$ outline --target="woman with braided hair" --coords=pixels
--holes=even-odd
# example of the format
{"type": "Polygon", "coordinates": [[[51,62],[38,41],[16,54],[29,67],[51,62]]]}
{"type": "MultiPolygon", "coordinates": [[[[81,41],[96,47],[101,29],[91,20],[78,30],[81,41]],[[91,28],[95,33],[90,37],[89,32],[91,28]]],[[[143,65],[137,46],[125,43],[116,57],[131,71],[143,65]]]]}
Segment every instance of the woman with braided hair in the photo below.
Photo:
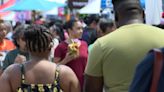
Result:
{"type": "Polygon", "coordinates": [[[63,92],[61,91],[68,92],[80,92],[80,85],[76,76],[72,70],[68,67],[63,65],[56,65],[55,63],[49,62],[49,60],[48,59],[52,41],[52,35],[44,26],[38,25],[30,25],[26,30],[24,34],[24,40],[26,43],[26,48],[30,55],[30,60],[27,62],[20,65],[21,64],[14,64],[8,67],[3,73],[0,79],[0,92],[63,92]]]}

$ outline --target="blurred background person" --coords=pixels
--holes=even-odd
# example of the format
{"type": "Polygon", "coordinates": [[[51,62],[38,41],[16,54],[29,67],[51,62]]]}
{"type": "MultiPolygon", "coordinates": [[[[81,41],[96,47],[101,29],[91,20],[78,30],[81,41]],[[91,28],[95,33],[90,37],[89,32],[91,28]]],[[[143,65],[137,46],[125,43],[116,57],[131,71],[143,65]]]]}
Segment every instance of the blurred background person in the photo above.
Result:
{"type": "Polygon", "coordinates": [[[103,18],[101,19],[100,20],[100,21],[98,25],[97,31],[98,37],[101,37],[106,35],[114,31],[116,28],[114,21],[111,19],[107,19],[103,18]]]}
{"type": "Polygon", "coordinates": [[[8,39],[12,41],[13,29],[13,27],[11,23],[9,22],[4,22],[5,26],[6,24],[7,30],[8,31],[6,35],[6,39],[8,39]]]}
{"type": "Polygon", "coordinates": [[[0,51],[9,51],[15,49],[15,46],[12,41],[11,41],[7,39],[5,39],[5,37],[8,31],[7,32],[7,27],[4,23],[0,23],[0,51]]]}
{"type": "Polygon", "coordinates": [[[3,70],[4,70],[10,65],[14,63],[22,63],[29,60],[29,54],[26,50],[25,46],[26,44],[23,38],[24,38],[23,36],[25,31],[26,25],[19,25],[19,27],[18,25],[16,29],[15,27],[14,33],[12,37],[14,43],[16,47],[17,48],[13,50],[7,53],[7,54],[4,61],[3,62],[3,70]]]}
{"type": "Polygon", "coordinates": [[[64,33],[63,25],[63,21],[61,20],[49,20],[51,21],[46,21],[48,22],[44,25],[48,26],[46,27],[49,28],[51,32],[52,32],[56,39],[57,38],[59,42],[59,43],[65,40],[64,33]]]}
{"type": "MultiPolygon", "coordinates": [[[[17,27],[23,24],[24,23],[22,23],[18,21],[16,22],[12,21],[15,23],[11,24],[12,27],[11,31],[12,29],[12,31],[9,32],[6,36],[7,40],[8,39],[14,40],[12,38],[14,32],[17,27]]],[[[9,26],[10,24],[7,23],[9,26]]]]}
{"type": "MultiPolygon", "coordinates": [[[[102,20],[101,18],[97,27],[97,31],[96,29],[97,33],[97,37],[99,38],[104,36],[114,31],[116,28],[115,24],[113,20],[109,19],[102,18],[102,20]]],[[[90,44],[88,50],[90,52],[92,48],[93,44],[90,44]]]]}
{"type": "Polygon", "coordinates": [[[50,32],[53,36],[53,45],[51,49],[50,58],[53,62],[54,60],[54,52],[59,43],[59,41],[61,41],[59,34],[60,36],[60,30],[55,24],[51,26],[49,30],[50,32]]]}
{"type": "Polygon", "coordinates": [[[84,22],[85,22],[87,26],[85,27],[82,35],[82,40],[86,41],[88,45],[89,47],[89,45],[94,43],[95,42],[97,38],[97,34],[96,29],[99,22],[99,15],[94,14],[90,14],[92,15],[88,15],[85,19],[84,17],[84,22]]]}
{"type": "MultiPolygon", "coordinates": [[[[8,31],[7,30],[7,26],[3,23],[5,22],[1,22],[0,25],[0,68],[2,68],[3,65],[3,61],[7,53],[12,50],[16,48],[13,42],[5,38],[8,31]]],[[[0,69],[0,71],[1,73],[2,71],[0,69]]]]}
{"type": "Polygon", "coordinates": [[[54,62],[57,63],[66,65],[70,67],[75,73],[79,81],[80,81],[81,88],[82,90],[83,86],[84,75],[83,75],[85,67],[87,62],[88,54],[88,47],[86,42],[81,40],[80,39],[82,35],[83,30],[82,23],[77,19],[73,19],[65,23],[65,28],[67,31],[69,36],[69,40],[68,38],[67,40],[60,43],[55,50],[54,58],[54,62]]]}

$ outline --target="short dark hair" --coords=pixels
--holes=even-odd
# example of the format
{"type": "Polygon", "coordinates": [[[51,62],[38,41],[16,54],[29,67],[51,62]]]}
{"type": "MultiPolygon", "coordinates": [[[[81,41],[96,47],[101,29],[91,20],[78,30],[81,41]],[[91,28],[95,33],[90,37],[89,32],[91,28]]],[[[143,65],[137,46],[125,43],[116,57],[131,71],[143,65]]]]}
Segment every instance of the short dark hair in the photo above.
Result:
{"type": "Polygon", "coordinates": [[[143,9],[142,8],[139,0],[112,0],[113,5],[114,3],[115,15],[116,22],[118,19],[118,15],[119,11],[122,15],[122,16],[126,16],[127,18],[127,14],[128,15],[131,14],[131,16],[128,16],[128,17],[132,18],[136,18],[138,16],[136,15],[141,15],[142,14],[143,16],[143,9]]]}
{"type": "Polygon", "coordinates": [[[58,38],[59,42],[66,40],[64,38],[64,32],[62,28],[60,28],[60,25],[55,25],[55,24],[51,26],[50,29],[55,32],[57,33],[57,35],[61,38],[58,38]]]}
{"type": "Polygon", "coordinates": [[[69,30],[67,29],[72,29],[74,25],[74,23],[80,21],[77,19],[73,19],[69,20],[69,21],[65,23],[64,28],[64,29],[69,30]]]}
{"type": "Polygon", "coordinates": [[[17,44],[17,40],[21,38],[22,36],[23,38],[23,35],[27,26],[28,25],[20,25],[16,27],[12,36],[13,42],[16,46],[18,49],[20,47],[18,43],[17,44]]]}
{"type": "Polygon", "coordinates": [[[108,27],[112,28],[114,25],[114,21],[110,19],[101,19],[99,25],[99,26],[103,33],[105,33],[107,28],[108,27]]]}
{"type": "Polygon", "coordinates": [[[112,0],[112,3],[115,4],[126,2],[135,3],[140,3],[140,0],[112,0]]]}
{"type": "Polygon", "coordinates": [[[95,21],[97,24],[99,22],[100,16],[96,14],[90,14],[92,15],[88,15],[88,16],[84,18],[84,22],[88,25],[89,25],[93,22],[95,21]]]}
{"type": "Polygon", "coordinates": [[[121,3],[123,6],[123,7],[120,8],[127,8],[126,11],[134,9],[142,10],[142,9],[141,5],[140,0],[112,0],[112,2],[114,6],[115,7],[119,6],[121,3]],[[129,5],[127,6],[124,5],[123,4],[129,5]]]}
{"type": "Polygon", "coordinates": [[[49,28],[51,29],[57,33],[59,35],[60,34],[60,30],[59,27],[54,24],[55,25],[53,25],[49,28]]]}
{"type": "Polygon", "coordinates": [[[24,38],[26,43],[27,50],[33,52],[44,52],[48,50],[50,50],[53,37],[52,35],[45,26],[34,24],[33,24],[28,27],[27,28],[24,34],[24,38]]]}

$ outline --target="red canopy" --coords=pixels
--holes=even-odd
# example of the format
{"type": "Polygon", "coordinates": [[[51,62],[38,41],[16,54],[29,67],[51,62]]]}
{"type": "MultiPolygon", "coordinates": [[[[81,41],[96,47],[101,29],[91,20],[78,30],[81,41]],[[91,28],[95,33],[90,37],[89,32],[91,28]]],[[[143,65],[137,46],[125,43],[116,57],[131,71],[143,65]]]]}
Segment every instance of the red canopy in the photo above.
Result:
{"type": "Polygon", "coordinates": [[[9,1],[0,6],[0,10],[1,10],[8,7],[12,6],[15,2],[17,0],[7,0],[9,1]]]}
{"type": "MultiPolygon", "coordinates": [[[[2,5],[0,5],[0,10],[2,10],[13,5],[16,1],[17,0],[8,0],[7,2],[2,5]]],[[[0,12],[0,17],[6,16],[11,13],[9,12],[9,10],[8,12],[0,12]]]]}

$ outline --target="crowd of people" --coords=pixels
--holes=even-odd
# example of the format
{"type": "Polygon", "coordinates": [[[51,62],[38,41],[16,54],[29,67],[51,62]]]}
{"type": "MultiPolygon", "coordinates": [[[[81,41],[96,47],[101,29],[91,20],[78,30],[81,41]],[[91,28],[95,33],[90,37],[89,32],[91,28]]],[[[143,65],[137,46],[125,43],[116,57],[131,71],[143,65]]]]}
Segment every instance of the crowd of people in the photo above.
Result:
{"type": "Polygon", "coordinates": [[[103,18],[101,16],[94,14],[89,15],[85,18],[83,20],[77,17],[73,18],[68,21],[59,23],[54,21],[49,21],[29,23],[18,23],[13,27],[8,23],[4,21],[0,21],[0,92],[128,92],[131,83],[134,76],[135,70],[137,65],[143,60],[146,55],[148,51],[154,48],[160,48],[164,47],[164,36],[163,25],[153,26],[144,24],[144,13],[139,1],[140,0],[111,0],[114,6],[115,20],[103,18]]]}

